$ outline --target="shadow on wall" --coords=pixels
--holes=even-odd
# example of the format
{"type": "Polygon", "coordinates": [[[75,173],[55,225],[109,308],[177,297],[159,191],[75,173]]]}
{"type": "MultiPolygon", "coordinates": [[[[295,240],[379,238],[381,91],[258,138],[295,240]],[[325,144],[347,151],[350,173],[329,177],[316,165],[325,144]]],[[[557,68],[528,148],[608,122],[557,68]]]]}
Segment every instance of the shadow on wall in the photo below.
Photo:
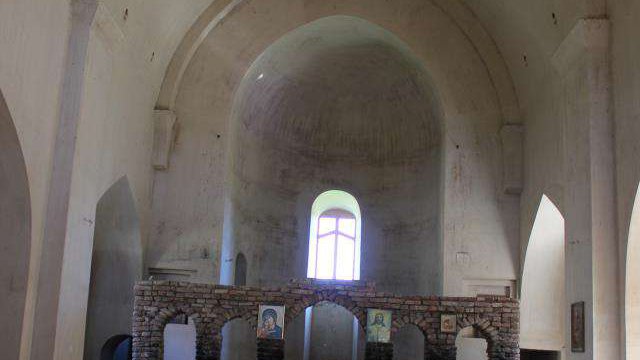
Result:
{"type": "Polygon", "coordinates": [[[30,196],[26,168],[18,137],[8,108],[3,96],[0,91],[0,260],[2,267],[0,274],[0,319],[4,327],[11,331],[5,331],[0,338],[0,347],[2,351],[2,358],[11,360],[18,359],[27,287],[30,246],[30,196]]]}
{"type": "Polygon", "coordinates": [[[132,324],[131,315],[133,311],[133,288],[136,282],[142,279],[142,248],[140,234],[140,226],[133,196],[127,178],[123,177],[112,186],[99,200],[96,211],[96,220],[91,268],[90,288],[87,312],[87,322],[85,342],[85,359],[97,359],[104,343],[115,334],[125,334],[131,331],[132,324]]]}

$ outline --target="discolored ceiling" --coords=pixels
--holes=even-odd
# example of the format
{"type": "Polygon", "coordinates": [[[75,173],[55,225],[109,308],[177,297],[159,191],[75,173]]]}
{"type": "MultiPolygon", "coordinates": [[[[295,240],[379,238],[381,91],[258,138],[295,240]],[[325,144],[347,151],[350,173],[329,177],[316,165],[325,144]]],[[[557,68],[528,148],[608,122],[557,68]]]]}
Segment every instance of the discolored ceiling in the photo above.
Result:
{"type": "Polygon", "coordinates": [[[385,30],[359,18],[344,16],[333,16],[318,20],[290,32],[267,49],[253,64],[243,80],[235,99],[234,116],[238,127],[256,137],[293,149],[305,155],[333,159],[345,159],[382,162],[422,157],[438,144],[440,131],[439,107],[428,76],[421,64],[404,44],[385,30]]]}

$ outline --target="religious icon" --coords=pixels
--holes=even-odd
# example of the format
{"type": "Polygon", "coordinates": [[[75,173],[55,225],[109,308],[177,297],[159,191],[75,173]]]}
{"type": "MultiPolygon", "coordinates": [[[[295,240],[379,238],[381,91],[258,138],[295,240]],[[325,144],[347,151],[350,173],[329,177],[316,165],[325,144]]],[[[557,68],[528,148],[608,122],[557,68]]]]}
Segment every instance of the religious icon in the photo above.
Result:
{"type": "Polygon", "coordinates": [[[442,333],[456,333],[456,327],[457,319],[455,314],[442,314],[441,317],[441,329],[440,329],[442,333]]]}
{"type": "Polygon", "coordinates": [[[585,302],[580,302],[572,304],[571,309],[571,352],[585,352],[585,302]]]}
{"type": "Polygon", "coordinates": [[[368,309],[367,320],[367,342],[388,343],[390,342],[391,329],[392,313],[391,311],[374,309],[368,309]]]}
{"type": "Polygon", "coordinates": [[[281,340],[284,339],[284,335],[283,331],[284,325],[285,307],[282,306],[259,305],[257,338],[281,340]]]}

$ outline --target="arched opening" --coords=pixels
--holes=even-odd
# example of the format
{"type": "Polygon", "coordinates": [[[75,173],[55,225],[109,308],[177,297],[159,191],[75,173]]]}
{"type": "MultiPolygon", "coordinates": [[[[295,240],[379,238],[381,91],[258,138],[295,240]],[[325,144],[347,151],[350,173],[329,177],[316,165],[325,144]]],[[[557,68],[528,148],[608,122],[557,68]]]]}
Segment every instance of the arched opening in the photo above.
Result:
{"type": "Polygon", "coordinates": [[[19,354],[27,287],[30,250],[30,226],[30,198],[26,167],[16,130],[4,97],[0,91],[0,239],[0,260],[2,267],[0,274],[0,319],[6,330],[0,338],[0,346],[4,359],[18,359],[19,354]]]}
{"type": "MultiPolygon", "coordinates": [[[[313,249],[302,245],[315,240],[317,227],[310,223],[309,210],[318,194],[329,189],[342,189],[358,197],[350,207],[365,209],[367,215],[355,237],[366,234],[367,262],[359,261],[356,243],[354,278],[365,275],[376,279],[379,290],[409,295],[437,294],[442,291],[442,260],[440,256],[441,240],[442,158],[441,153],[442,115],[439,99],[423,63],[402,40],[387,30],[365,20],[349,16],[330,16],[309,23],[291,31],[269,46],[252,64],[235,92],[229,130],[224,232],[222,253],[225,266],[224,273],[234,272],[229,258],[241,250],[252,262],[247,281],[253,285],[276,285],[285,283],[292,277],[305,277],[316,271],[313,249]]],[[[358,211],[347,208],[358,220],[358,211]]]]}
{"type": "Polygon", "coordinates": [[[565,225],[563,216],[558,209],[547,196],[543,195],[536,216],[529,240],[523,270],[521,296],[520,320],[521,328],[521,348],[529,350],[561,351],[564,347],[565,263],[565,225]]]}
{"type": "Polygon", "coordinates": [[[139,221],[134,199],[127,178],[123,177],[108,189],[97,203],[90,281],[85,342],[85,359],[97,359],[105,341],[115,334],[127,333],[131,330],[134,298],[133,288],[136,282],[142,279],[142,248],[139,221]]]}
{"type": "Polygon", "coordinates": [[[223,360],[255,360],[257,352],[256,331],[248,322],[242,319],[234,319],[234,320],[227,322],[222,329],[223,339],[222,337],[221,358],[223,360]],[[247,341],[247,339],[254,340],[252,341],[247,341]]]}
{"type": "Polygon", "coordinates": [[[393,336],[393,360],[408,360],[425,359],[425,337],[423,332],[416,325],[409,324],[398,330],[393,336]]]}
{"type": "Polygon", "coordinates": [[[108,339],[103,346],[100,352],[100,360],[130,360],[132,357],[132,335],[117,335],[108,339]]]}
{"type": "Polygon", "coordinates": [[[306,309],[289,324],[285,332],[286,343],[285,348],[285,359],[318,360],[343,360],[347,359],[358,360],[364,358],[365,344],[366,338],[364,332],[357,319],[350,311],[340,305],[329,302],[321,302],[306,309]]]}
{"type": "Polygon", "coordinates": [[[179,315],[166,325],[163,334],[164,341],[163,356],[163,360],[195,360],[196,356],[196,344],[197,334],[194,320],[185,315],[179,315]]]}
{"type": "Polygon", "coordinates": [[[461,329],[456,338],[455,344],[456,348],[456,360],[488,360],[488,341],[472,326],[461,329]]]}
{"type": "Polygon", "coordinates": [[[247,283],[247,262],[246,258],[243,253],[239,253],[236,258],[235,264],[234,281],[234,286],[245,286],[247,283]]]}
{"type": "Polygon", "coordinates": [[[626,271],[625,315],[626,329],[626,350],[627,354],[626,359],[635,359],[640,358],[640,187],[636,195],[630,223],[627,248],[626,271]]]}
{"type": "Polygon", "coordinates": [[[361,236],[362,220],[359,206],[355,197],[343,191],[332,190],[323,193],[314,201],[311,211],[309,238],[309,251],[307,276],[310,278],[348,280],[360,280],[361,236]]]}

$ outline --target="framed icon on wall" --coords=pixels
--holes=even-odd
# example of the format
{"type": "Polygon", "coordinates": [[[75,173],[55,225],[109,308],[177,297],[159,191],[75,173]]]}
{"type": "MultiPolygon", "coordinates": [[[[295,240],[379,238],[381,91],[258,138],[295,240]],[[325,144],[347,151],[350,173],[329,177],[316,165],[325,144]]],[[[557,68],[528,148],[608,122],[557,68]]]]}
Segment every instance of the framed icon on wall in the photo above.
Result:
{"type": "Polygon", "coordinates": [[[578,302],[571,305],[571,352],[585,352],[585,302],[578,302]]]}
{"type": "Polygon", "coordinates": [[[456,329],[457,317],[455,314],[442,314],[441,316],[441,320],[440,329],[441,333],[456,333],[456,329]]]}
{"type": "Polygon", "coordinates": [[[258,313],[258,322],[257,337],[263,339],[267,339],[284,340],[284,328],[285,308],[284,306],[264,305],[260,305],[258,313]]]}
{"type": "Polygon", "coordinates": [[[387,310],[372,309],[368,309],[367,316],[367,342],[384,343],[389,343],[391,339],[392,312],[387,310]]]}

